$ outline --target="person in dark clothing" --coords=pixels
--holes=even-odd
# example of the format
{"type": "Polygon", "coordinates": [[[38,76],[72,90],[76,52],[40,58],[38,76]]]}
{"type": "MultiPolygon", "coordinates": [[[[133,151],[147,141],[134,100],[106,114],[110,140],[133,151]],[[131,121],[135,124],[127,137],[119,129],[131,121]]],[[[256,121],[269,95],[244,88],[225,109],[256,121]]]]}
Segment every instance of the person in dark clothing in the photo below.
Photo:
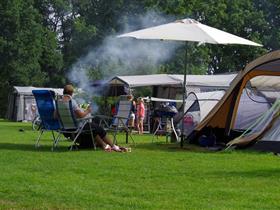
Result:
{"type": "MultiPolygon", "coordinates": [[[[105,130],[94,122],[91,122],[86,125],[84,129],[89,130],[90,126],[91,126],[95,140],[97,144],[97,146],[99,146],[105,151],[115,151],[120,152],[125,151],[126,148],[120,147],[112,143],[112,142],[108,137],[105,130]]],[[[76,118],[82,118],[86,117],[90,115],[93,109],[89,106],[84,110],[79,107],[77,103],[72,97],[74,90],[73,86],[71,85],[67,85],[64,87],[62,101],[67,101],[71,100],[72,102],[72,107],[76,118]]],[[[88,145],[84,142],[91,142],[91,134],[86,133],[82,133],[78,138],[77,142],[79,142],[81,146],[84,145],[88,145]]]]}

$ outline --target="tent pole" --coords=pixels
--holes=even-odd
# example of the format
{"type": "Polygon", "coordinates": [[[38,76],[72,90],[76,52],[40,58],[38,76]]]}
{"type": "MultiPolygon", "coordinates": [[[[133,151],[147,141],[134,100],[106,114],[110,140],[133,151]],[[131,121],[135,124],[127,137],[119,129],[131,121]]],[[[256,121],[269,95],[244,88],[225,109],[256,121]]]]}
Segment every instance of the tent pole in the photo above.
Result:
{"type": "Polygon", "coordinates": [[[182,119],[181,136],[181,140],[180,144],[181,148],[183,148],[184,142],[184,121],[185,107],[186,91],[186,83],[187,67],[187,42],[185,42],[185,52],[184,69],[184,74],[183,91],[183,110],[182,108],[183,115],[182,119]]]}

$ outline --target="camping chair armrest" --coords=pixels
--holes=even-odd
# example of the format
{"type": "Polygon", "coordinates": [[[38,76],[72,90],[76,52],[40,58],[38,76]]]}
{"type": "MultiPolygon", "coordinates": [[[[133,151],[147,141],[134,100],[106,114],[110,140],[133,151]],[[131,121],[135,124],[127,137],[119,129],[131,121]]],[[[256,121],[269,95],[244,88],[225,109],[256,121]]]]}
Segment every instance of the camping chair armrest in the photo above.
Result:
{"type": "Polygon", "coordinates": [[[93,116],[87,116],[89,117],[79,118],[75,119],[79,122],[88,121],[93,119],[95,117],[93,116]]]}
{"type": "Polygon", "coordinates": [[[76,129],[78,130],[81,129],[82,131],[84,127],[87,123],[91,123],[91,120],[95,117],[91,116],[87,116],[89,117],[80,118],[76,119],[77,122],[81,122],[82,124],[81,123],[80,128],[76,129]]]}
{"type": "Polygon", "coordinates": [[[123,119],[129,119],[127,117],[123,117],[119,116],[115,115],[117,116],[114,116],[114,118],[123,119]]]}
{"type": "Polygon", "coordinates": [[[96,115],[93,117],[104,119],[108,119],[109,120],[113,119],[113,117],[104,115],[96,115]]]}
{"type": "Polygon", "coordinates": [[[98,120],[99,120],[99,126],[101,126],[105,129],[109,130],[110,129],[110,125],[113,119],[113,117],[104,115],[97,115],[93,116],[98,120]]]}

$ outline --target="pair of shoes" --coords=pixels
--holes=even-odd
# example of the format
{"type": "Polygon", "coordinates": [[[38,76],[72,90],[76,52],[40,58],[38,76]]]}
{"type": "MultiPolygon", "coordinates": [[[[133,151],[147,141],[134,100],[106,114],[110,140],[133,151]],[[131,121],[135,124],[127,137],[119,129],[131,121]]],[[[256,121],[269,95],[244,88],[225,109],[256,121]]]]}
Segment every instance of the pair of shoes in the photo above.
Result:
{"type": "Polygon", "coordinates": [[[113,145],[112,150],[118,152],[122,152],[122,151],[119,146],[115,145],[113,145]]]}
{"type": "Polygon", "coordinates": [[[111,152],[112,150],[111,146],[108,144],[103,148],[105,152],[111,152]]]}
{"type": "Polygon", "coordinates": [[[131,148],[130,147],[126,148],[128,147],[118,147],[120,148],[122,152],[131,152],[131,148]]]}

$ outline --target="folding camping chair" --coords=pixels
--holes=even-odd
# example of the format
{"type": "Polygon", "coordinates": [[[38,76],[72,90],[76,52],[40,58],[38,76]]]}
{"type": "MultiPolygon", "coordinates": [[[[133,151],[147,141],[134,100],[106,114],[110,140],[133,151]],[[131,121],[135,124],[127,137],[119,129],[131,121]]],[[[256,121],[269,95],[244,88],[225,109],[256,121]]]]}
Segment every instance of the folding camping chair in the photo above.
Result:
{"type": "Polygon", "coordinates": [[[41,137],[45,131],[51,131],[52,133],[53,141],[53,145],[52,150],[55,146],[56,138],[54,132],[54,131],[58,132],[60,128],[59,120],[55,118],[55,103],[54,101],[55,95],[54,91],[50,90],[33,90],[32,92],[35,98],[39,115],[40,115],[41,123],[40,127],[39,134],[36,141],[35,146],[37,149],[40,145],[39,144],[41,137]]]}
{"type": "MultiPolygon", "coordinates": [[[[62,99],[57,99],[56,102],[57,117],[58,117],[61,127],[60,132],[61,134],[65,133],[72,134],[73,136],[72,140],[73,138],[72,144],[70,148],[70,150],[72,150],[74,145],[75,145],[77,140],[81,133],[86,132],[90,132],[92,141],[95,150],[97,148],[96,147],[95,143],[91,126],[89,126],[89,130],[84,130],[84,128],[86,124],[91,122],[92,118],[93,117],[89,117],[78,119],[76,118],[74,113],[71,100],[67,101],[63,101],[62,99]]],[[[55,145],[59,143],[59,138],[56,139],[55,145]]]]}
{"type": "Polygon", "coordinates": [[[112,124],[111,127],[112,127],[114,132],[113,133],[114,143],[118,142],[116,137],[118,132],[122,130],[124,130],[126,133],[126,143],[128,143],[128,136],[130,137],[134,144],[135,144],[134,140],[131,134],[132,127],[128,127],[128,123],[132,106],[131,101],[125,100],[120,100],[118,104],[117,111],[116,115],[113,118],[112,124]]]}

